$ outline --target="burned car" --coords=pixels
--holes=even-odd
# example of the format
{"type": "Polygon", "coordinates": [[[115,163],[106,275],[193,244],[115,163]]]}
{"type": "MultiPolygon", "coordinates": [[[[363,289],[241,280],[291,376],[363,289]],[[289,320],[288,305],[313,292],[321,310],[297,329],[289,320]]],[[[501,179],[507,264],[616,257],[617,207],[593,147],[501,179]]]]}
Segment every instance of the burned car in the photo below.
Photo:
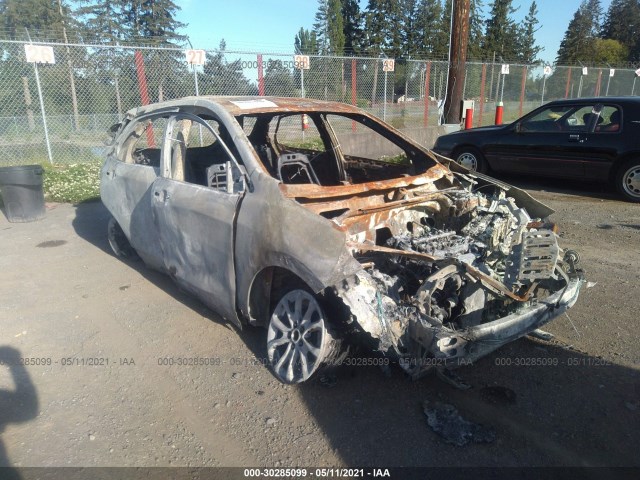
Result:
{"type": "Polygon", "coordinates": [[[112,215],[108,229],[109,241],[116,255],[138,255],[148,266],[166,272],[180,285],[233,324],[266,326],[266,350],[275,376],[284,383],[306,381],[324,365],[336,363],[352,344],[392,358],[417,379],[437,364],[451,368],[474,360],[539,328],[575,304],[583,281],[576,254],[558,247],[556,228],[547,218],[554,212],[522,191],[438,156],[366,112],[352,106],[316,100],[266,97],[193,97],[132,109],[114,130],[114,137],[101,173],[101,198],[112,215]]]}

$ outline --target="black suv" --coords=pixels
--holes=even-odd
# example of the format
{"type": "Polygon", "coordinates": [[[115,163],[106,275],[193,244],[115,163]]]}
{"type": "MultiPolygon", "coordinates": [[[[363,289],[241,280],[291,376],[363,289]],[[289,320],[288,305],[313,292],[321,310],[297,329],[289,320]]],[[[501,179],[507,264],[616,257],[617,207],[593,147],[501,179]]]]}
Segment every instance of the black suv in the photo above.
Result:
{"type": "Polygon", "coordinates": [[[452,158],[470,170],[503,172],[573,179],[579,179],[611,182],[626,199],[635,202],[640,202],[640,97],[602,97],[554,101],[535,110],[509,125],[481,127],[457,132],[439,137],[432,149],[437,153],[452,158]]]}

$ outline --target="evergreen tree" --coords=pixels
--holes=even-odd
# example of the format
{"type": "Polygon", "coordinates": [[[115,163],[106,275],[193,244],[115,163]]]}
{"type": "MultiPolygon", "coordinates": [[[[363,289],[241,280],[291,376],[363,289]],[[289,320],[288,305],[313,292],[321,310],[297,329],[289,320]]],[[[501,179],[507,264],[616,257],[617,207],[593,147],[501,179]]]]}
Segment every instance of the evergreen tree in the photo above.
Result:
{"type": "Polygon", "coordinates": [[[580,61],[583,62],[591,62],[594,52],[593,47],[594,40],[597,36],[600,30],[601,9],[599,0],[583,0],[580,6],[569,24],[559,48],[556,60],[558,64],[575,64],[580,61]]]}
{"type": "Polygon", "coordinates": [[[626,47],[630,52],[630,56],[627,60],[636,61],[640,60],[640,55],[638,39],[638,29],[640,25],[640,0],[613,0],[606,14],[601,33],[602,39],[611,39],[616,40],[626,47]]]}
{"type": "Polygon", "coordinates": [[[385,40],[384,33],[385,12],[380,5],[383,0],[369,0],[366,10],[365,17],[365,49],[367,54],[373,56],[378,56],[381,48],[383,48],[385,40]]]}
{"type": "Polygon", "coordinates": [[[518,55],[517,27],[511,16],[516,10],[512,5],[512,0],[493,0],[489,17],[486,21],[486,28],[483,46],[483,50],[488,58],[492,58],[494,52],[498,57],[502,57],[504,61],[516,59],[518,55]]]}
{"type": "Polygon", "coordinates": [[[310,31],[301,27],[298,33],[297,33],[294,41],[294,45],[296,54],[313,55],[318,55],[318,45],[315,31],[310,31]]]}
{"type": "Polygon", "coordinates": [[[207,51],[206,61],[202,71],[200,82],[202,86],[202,90],[205,94],[216,95],[257,95],[257,87],[250,82],[244,75],[240,59],[230,62],[227,61],[225,52],[226,48],[226,43],[223,38],[216,53],[207,51]]]}
{"type": "Polygon", "coordinates": [[[342,7],[342,16],[343,18],[345,43],[344,50],[345,54],[350,55],[356,55],[360,53],[363,45],[364,34],[363,29],[363,16],[360,9],[358,0],[343,0],[342,7]]]}
{"type": "MultiPolygon", "coordinates": [[[[0,24],[10,39],[27,39],[26,28],[33,40],[62,41],[63,17],[60,13],[58,0],[0,0],[0,24]]],[[[69,8],[63,4],[63,15],[68,19],[69,8]]],[[[69,30],[69,21],[66,26],[69,30]]]]}
{"type": "Polygon", "coordinates": [[[452,0],[445,0],[443,6],[441,13],[441,27],[438,32],[435,41],[434,56],[441,58],[448,58],[450,38],[451,24],[452,0]]]}
{"type": "Polygon", "coordinates": [[[296,96],[296,90],[290,70],[283,64],[281,60],[275,60],[267,63],[267,66],[264,78],[265,92],[266,95],[286,96],[296,96]]]}
{"type": "Polygon", "coordinates": [[[111,0],[78,0],[79,7],[73,12],[83,27],[83,36],[87,39],[86,43],[107,44],[113,44],[124,39],[126,32],[125,25],[126,17],[121,5],[111,0]]]}
{"type": "Polygon", "coordinates": [[[314,19],[313,28],[317,41],[319,54],[327,54],[329,47],[329,30],[328,23],[329,15],[328,11],[329,9],[328,0],[318,0],[318,9],[316,12],[314,19]]]}
{"type": "Polygon", "coordinates": [[[538,14],[536,0],[532,1],[532,2],[527,15],[520,26],[518,40],[518,60],[527,64],[531,64],[537,61],[537,56],[543,48],[536,45],[535,33],[540,29],[537,26],[539,22],[536,15],[538,14]]]}
{"type": "Polygon", "coordinates": [[[442,6],[439,0],[420,0],[417,7],[416,17],[417,51],[422,52],[427,55],[434,55],[438,47],[438,39],[442,37],[443,24],[442,23],[442,6]]]}
{"type": "Polygon", "coordinates": [[[420,45],[419,18],[418,16],[419,0],[401,0],[401,14],[402,18],[401,29],[402,55],[411,55],[412,56],[421,51],[420,45]]]}
{"type": "Polygon", "coordinates": [[[402,41],[402,9],[399,0],[369,0],[366,13],[365,30],[367,37],[365,41],[368,55],[378,56],[383,54],[389,57],[398,57],[402,55],[403,48],[402,41]]]}
{"type": "Polygon", "coordinates": [[[328,9],[327,28],[329,44],[329,53],[333,55],[341,55],[344,53],[345,41],[344,26],[342,14],[342,7],[341,0],[328,0],[328,9]]]}
{"type": "Polygon", "coordinates": [[[136,4],[140,3],[142,8],[139,11],[138,21],[139,33],[144,37],[150,39],[154,44],[174,45],[177,43],[182,43],[186,37],[178,33],[178,30],[187,26],[175,19],[177,12],[182,9],[174,3],[173,0],[132,0],[136,4]]]}
{"type": "Polygon", "coordinates": [[[470,5],[469,37],[468,47],[467,50],[468,51],[467,55],[469,59],[482,59],[484,56],[482,46],[484,39],[484,28],[485,22],[482,16],[482,12],[483,4],[482,0],[471,0],[470,5]]]}

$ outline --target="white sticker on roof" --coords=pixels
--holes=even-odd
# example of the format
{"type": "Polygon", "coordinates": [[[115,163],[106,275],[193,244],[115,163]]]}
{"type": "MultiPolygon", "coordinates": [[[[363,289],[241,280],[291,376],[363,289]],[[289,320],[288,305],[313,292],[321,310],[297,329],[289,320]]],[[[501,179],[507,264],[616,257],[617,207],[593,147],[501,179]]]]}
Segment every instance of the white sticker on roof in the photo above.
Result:
{"type": "Polygon", "coordinates": [[[230,101],[235,105],[241,109],[249,109],[270,108],[275,108],[279,106],[271,101],[264,99],[257,99],[255,100],[250,100],[230,101]]]}

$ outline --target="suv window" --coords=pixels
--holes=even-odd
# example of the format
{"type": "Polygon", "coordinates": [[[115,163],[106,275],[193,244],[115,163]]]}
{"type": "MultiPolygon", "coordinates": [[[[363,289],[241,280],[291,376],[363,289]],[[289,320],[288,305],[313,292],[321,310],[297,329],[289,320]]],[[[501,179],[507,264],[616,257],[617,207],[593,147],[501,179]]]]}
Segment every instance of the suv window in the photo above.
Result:
{"type": "Polygon", "coordinates": [[[158,117],[155,118],[138,121],[133,131],[121,146],[117,156],[118,160],[126,163],[155,166],[159,168],[160,162],[160,155],[162,140],[165,130],[167,122],[167,117],[158,117]]]}
{"type": "Polygon", "coordinates": [[[214,188],[226,191],[227,174],[240,159],[239,155],[231,138],[226,128],[216,120],[211,118],[199,118],[196,122],[195,118],[178,118],[169,131],[167,162],[165,175],[172,179],[214,188]]]}

